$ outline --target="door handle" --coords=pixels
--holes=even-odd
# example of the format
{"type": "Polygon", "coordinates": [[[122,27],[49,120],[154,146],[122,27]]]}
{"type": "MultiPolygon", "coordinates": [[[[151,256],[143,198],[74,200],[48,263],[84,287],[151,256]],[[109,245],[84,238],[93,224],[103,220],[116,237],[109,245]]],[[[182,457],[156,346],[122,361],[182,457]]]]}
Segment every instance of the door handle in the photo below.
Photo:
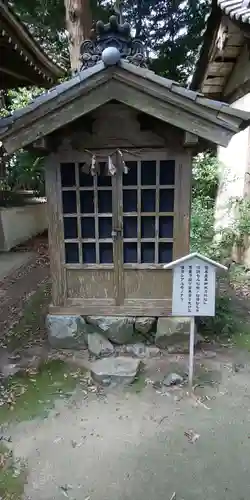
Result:
{"type": "Polygon", "coordinates": [[[120,228],[116,229],[113,229],[111,235],[113,240],[117,240],[120,237],[122,237],[122,229],[120,228]]]}

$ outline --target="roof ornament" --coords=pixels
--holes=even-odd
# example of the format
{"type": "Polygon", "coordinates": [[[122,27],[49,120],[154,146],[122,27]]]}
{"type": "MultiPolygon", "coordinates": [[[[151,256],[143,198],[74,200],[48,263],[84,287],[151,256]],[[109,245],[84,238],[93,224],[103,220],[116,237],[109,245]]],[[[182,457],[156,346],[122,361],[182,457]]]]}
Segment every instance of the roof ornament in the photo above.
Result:
{"type": "Polygon", "coordinates": [[[84,40],[81,45],[80,50],[81,70],[88,68],[93,66],[102,59],[105,65],[114,65],[119,63],[121,58],[137,66],[147,67],[144,47],[142,42],[138,39],[133,39],[131,35],[131,29],[129,23],[125,22],[123,24],[122,19],[121,8],[116,5],[115,9],[116,15],[110,16],[109,23],[105,24],[99,20],[91,31],[90,38],[89,40],[84,40]]]}

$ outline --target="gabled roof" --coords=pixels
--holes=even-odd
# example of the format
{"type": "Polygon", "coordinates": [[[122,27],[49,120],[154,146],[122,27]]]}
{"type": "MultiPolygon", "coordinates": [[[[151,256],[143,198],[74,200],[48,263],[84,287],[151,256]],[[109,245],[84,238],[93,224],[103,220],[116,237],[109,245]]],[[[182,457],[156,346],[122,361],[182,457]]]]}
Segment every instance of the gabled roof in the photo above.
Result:
{"type": "Polygon", "coordinates": [[[4,89],[13,87],[35,85],[49,87],[64,74],[64,71],[47,56],[42,49],[33,38],[29,32],[17,16],[5,1],[0,0],[0,49],[1,53],[0,72],[0,88],[4,89]]]}
{"type": "Polygon", "coordinates": [[[250,114],[233,108],[224,103],[206,99],[202,94],[184,88],[174,81],[158,76],[150,70],[136,66],[122,59],[118,65],[106,67],[102,61],[80,72],[73,78],[37,98],[26,107],[15,112],[10,116],[0,120],[0,139],[9,153],[26,146],[99,107],[109,101],[116,100],[165,122],[190,132],[217,144],[227,145],[232,136],[250,123],[250,114]]]}
{"type": "Polygon", "coordinates": [[[207,263],[217,268],[227,271],[228,269],[227,267],[203,255],[196,252],[195,252],[188,255],[182,257],[163,266],[164,269],[172,269],[177,266],[185,262],[191,261],[191,260],[195,259],[199,259],[206,263],[207,263]]]}
{"type": "Polygon", "coordinates": [[[202,91],[207,97],[211,97],[217,99],[224,98],[224,93],[226,85],[244,49],[248,50],[246,46],[248,39],[250,42],[250,0],[212,0],[212,4],[211,11],[206,23],[206,28],[203,37],[203,41],[190,86],[191,89],[202,91]]]}

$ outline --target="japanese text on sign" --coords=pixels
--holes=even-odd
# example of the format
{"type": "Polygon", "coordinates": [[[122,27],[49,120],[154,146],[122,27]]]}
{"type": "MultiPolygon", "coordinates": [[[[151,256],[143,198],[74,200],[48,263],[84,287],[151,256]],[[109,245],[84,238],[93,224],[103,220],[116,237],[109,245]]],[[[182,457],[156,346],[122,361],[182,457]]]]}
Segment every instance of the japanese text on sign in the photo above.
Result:
{"type": "Polygon", "coordinates": [[[213,266],[196,257],[189,261],[181,263],[173,268],[173,299],[172,310],[174,315],[191,316],[213,316],[215,307],[215,270],[213,266]]]}

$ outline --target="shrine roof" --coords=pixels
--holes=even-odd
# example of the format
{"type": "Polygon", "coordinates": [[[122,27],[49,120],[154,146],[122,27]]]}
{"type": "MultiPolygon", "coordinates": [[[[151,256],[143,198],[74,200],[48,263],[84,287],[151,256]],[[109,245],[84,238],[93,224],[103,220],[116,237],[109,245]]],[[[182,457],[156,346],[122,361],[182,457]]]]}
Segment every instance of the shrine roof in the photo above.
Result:
{"type": "Polygon", "coordinates": [[[170,124],[217,144],[226,146],[233,135],[250,124],[250,113],[236,109],[225,103],[209,99],[200,93],[183,87],[174,81],[157,75],[147,68],[142,46],[139,41],[131,39],[127,23],[123,25],[116,25],[115,36],[111,21],[108,25],[99,25],[101,34],[96,41],[84,41],[81,53],[82,61],[82,70],[69,80],[60,84],[41,95],[24,108],[16,111],[11,115],[0,120],[0,138],[9,154],[21,147],[26,146],[99,107],[109,101],[118,101],[170,124]]]}
{"type": "Polygon", "coordinates": [[[197,252],[195,252],[188,255],[182,257],[176,260],[164,265],[164,269],[172,269],[177,266],[181,265],[181,264],[189,262],[195,259],[198,259],[210,265],[225,271],[229,270],[228,269],[227,267],[197,252]]]}

